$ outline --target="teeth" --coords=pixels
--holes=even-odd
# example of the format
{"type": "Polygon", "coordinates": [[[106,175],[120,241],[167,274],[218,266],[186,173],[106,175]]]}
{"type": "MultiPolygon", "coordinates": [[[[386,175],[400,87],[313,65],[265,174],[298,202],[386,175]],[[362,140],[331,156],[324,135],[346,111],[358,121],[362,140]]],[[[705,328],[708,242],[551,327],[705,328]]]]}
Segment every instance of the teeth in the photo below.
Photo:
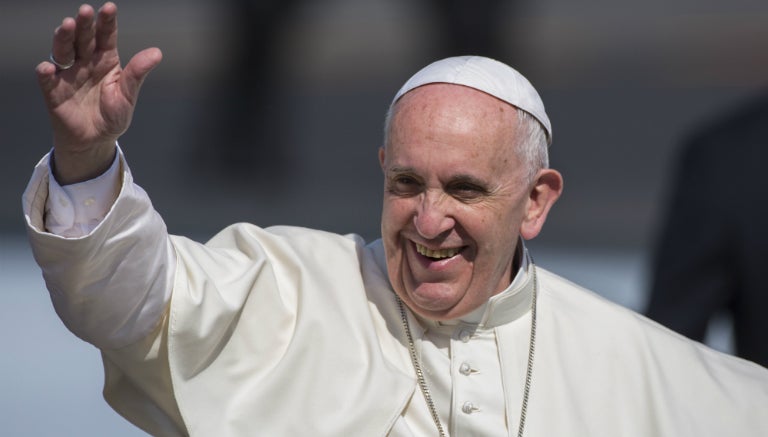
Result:
{"type": "Polygon", "coordinates": [[[460,248],[456,248],[433,250],[429,249],[422,245],[416,244],[417,252],[421,254],[430,258],[440,259],[449,258],[455,256],[459,252],[460,248]]]}

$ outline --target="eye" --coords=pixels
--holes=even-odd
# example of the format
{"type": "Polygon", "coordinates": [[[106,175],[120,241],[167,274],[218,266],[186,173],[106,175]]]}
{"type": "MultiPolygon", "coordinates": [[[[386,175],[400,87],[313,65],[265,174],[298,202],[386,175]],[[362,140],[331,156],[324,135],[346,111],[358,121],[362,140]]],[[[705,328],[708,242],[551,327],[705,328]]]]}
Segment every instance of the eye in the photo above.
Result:
{"type": "Polygon", "coordinates": [[[457,199],[467,201],[479,199],[487,194],[487,190],[483,187],[475,183],[464,181],[460,181],[452,184],[448,187],[448,192],[457,199]]]}
{"type": "Polygon", "coordinates": [[[411,175],[404,174],[400,174],[392,177],[389,181],[387,188],[389,192],[395,195],[406,196],[410,196],[415,195],[422,191],[422,185],[419,179],[411,175]]]}

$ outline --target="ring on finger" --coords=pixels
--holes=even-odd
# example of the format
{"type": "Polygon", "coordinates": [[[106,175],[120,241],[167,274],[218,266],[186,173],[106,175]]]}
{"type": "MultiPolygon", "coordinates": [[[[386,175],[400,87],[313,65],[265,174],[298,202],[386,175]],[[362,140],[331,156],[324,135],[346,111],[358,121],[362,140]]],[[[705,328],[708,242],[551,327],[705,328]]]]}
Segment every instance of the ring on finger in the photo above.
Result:
{"type": "Polygon", "coordinates": [[[74,58],[68,63],[61,63],[57,61],[54,57],[52,53],[49,56],[49,61],[54,64],[59,71],[65,70],[69,69],[73,67],[75,63],[75,59],[74,58]]]}

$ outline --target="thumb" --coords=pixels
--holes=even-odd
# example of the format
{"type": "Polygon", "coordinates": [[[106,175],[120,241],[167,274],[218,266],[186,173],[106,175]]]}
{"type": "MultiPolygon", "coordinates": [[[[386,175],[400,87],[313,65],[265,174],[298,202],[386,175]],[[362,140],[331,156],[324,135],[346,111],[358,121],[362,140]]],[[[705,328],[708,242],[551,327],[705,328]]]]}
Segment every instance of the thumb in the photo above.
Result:
{"type": "Polygon", "coordinates": [[[140,88],[145,78],[162,60],[162,52],[157,48],[148,48],[136,54],[128,63],[123,70],[123,91],[130,101],[135,101],[140,88]]]}

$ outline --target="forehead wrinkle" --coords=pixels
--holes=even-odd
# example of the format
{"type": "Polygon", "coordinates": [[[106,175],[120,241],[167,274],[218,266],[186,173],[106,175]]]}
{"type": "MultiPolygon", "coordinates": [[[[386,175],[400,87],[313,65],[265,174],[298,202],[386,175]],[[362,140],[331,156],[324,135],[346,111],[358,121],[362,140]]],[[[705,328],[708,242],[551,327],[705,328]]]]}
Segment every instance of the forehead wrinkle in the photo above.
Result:
{"type": "Polygon", "coordinates": [[[389,174],[390,173],[416,173],[415,169],[413,167],[409,166],[393,166],[388,169],[389,174]]]}
{"type": "MultiPolygon", "coordinates": [[[[430,147],[421,151],[428,162],[436,159],[447,164],[452,159],[460,170],[461,164],[471,160],[482,159],[489,170],[501,176],[519,165],[518,148],[519,142],[517,108],[494,97],[477,90],[457,85],[433,84],[418,88],[406,94],[395,105],[390,141],[396,138],[400,147],[398,153],[410,154],[412,147],[418,147],[422,141],[430,142],[430,147]],[[408,122],[413,117],[419,123],[408,122]],[[443,146],[451,147],[451,150],[442,150],[443,146]],[[489,148],[487,144],[497,144],[489,148]],[[448,152],[454,156],[449,159],[448,152]],[[455,147],[463,143],[462,148],[455,147]]],[[[502,183],[503,179],[495,182],[502,183]]]]}
{"type": "MultiPolygon", "coordinates": [[[[426,135],[427,139],[439,141],[440,137],[447,134],[465,136],[471,148],[479,138],[480,132],[487,131],[492,126],[492,130],[500,141],[514,148],[518,140],[517,132],[519,125],[517,114],[517,108],[492,96],[476,90],[460,86],[450,86],[445,94],[431,94],[423,90],[417,90],[411,95],[407,95],[399,102],[395,118],[400,119],[422,113],[423,123],[416,128],[426,135]],[[445,132],[435,129],[436,126],[451,126],[450,131],[445,132]],[[466,116],[470,112],[474,116],[466,116]]],[[[416,132],[404,132],[399,133],[408,136],[416,132]]]]}

